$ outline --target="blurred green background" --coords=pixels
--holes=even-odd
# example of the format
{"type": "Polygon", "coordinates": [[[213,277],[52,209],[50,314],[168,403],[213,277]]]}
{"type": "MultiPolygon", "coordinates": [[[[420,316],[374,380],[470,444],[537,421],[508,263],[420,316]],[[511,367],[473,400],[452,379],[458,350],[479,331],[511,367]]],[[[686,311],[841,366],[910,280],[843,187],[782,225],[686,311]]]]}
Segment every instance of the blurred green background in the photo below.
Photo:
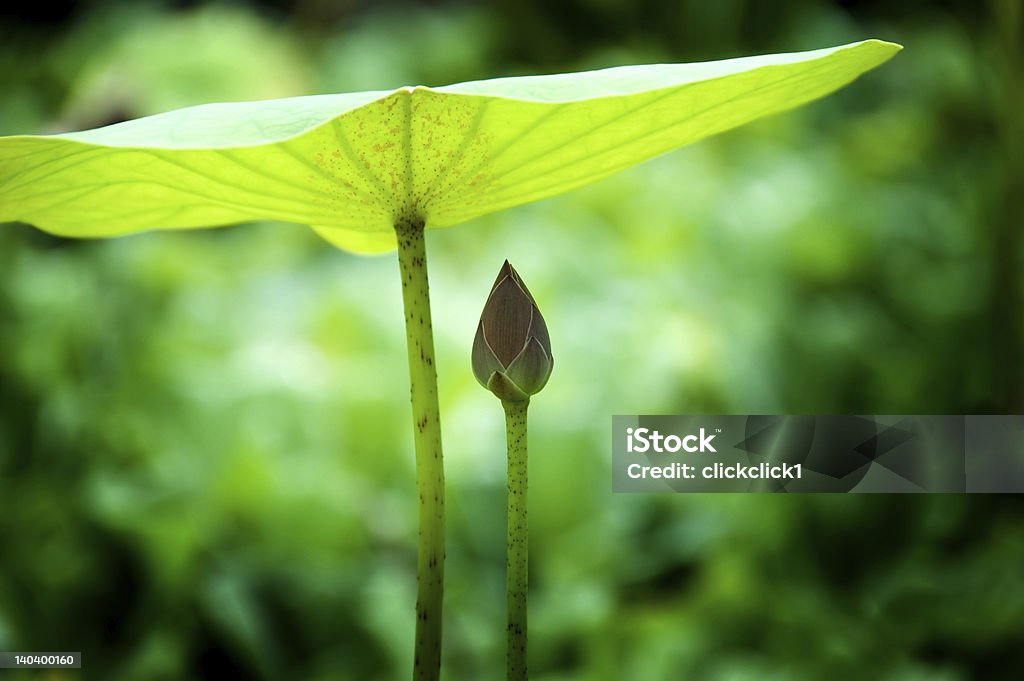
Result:
{"type": "MultiPolygon", "coordinates": [[[[1019,496],[613,496],[610,492],[610,415],[618,413],[1018,413],[1024,411],[1022,195],[1024,191],[1022,11],[1020,2],[707,1],[515,0],[487,4],[272,0],[250,3],[38,2],[0,15],[0,135],[81,129],[200,102],[372,89],[649,62],[702,60],[821,47],[877,36],[907,45],[894,61],[823,101],[667,155],[588,188],[429,235],[449,497],[445,679],[489,681],[504,677],[504,436],[501,408],[470,375],[469,353],[480,309],[503,258],[512,260],[541,304],[553,337],[556,372],[531,409],[531,667],[537,681],[645,679],[942,681],[1020,679],[1024,660],[1024,500],[1019,496]]],[[[81,672],[2,672],[2,679],[217,679],[378,680],[407,678],[411,667],[416,533],[410,413],[397,265],[393,256],[365,259],[334,250],[301,225],[254,224],[98,241],[63,240],[17,224],[0,228],[0,650],[81,650],[86,658],[81,672]]]]}

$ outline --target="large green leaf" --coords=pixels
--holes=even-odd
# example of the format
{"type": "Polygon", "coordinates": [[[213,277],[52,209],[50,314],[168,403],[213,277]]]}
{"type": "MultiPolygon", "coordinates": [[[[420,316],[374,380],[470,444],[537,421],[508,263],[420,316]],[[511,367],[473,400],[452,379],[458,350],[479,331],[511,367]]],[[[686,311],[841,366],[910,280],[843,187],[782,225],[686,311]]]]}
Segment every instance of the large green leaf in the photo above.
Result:
{"type": "Polygon", "coordinates": [[[361,252],[377,252],[394,247],[393,224],[401,219],[423,219],[429,228],[450,226],[487,213],[568,191],[680,146],[824,96],[892,57],[899,45],[871,40],[828,49],[703,63],[631,66],[582,73],[486,80],[435,88],[409,87],[398,90],[197,106],[89,131],[50,136],[0,137],[0,221],[23,220],[55,234],[82,237],[115,235],[156,228],[206,227],[257,219],[273,219],[309,224],[335,245],[361,252]]]}

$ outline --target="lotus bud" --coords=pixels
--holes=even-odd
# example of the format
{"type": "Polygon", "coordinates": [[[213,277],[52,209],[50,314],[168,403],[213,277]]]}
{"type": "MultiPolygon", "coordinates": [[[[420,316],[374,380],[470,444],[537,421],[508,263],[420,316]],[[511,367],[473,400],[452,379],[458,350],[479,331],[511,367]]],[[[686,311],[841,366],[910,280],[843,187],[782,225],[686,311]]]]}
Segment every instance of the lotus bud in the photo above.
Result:
{"type": "Polygon", "coordinates": [[[506,260],[499,273],[483,309],[472,350],[472,364],[474,375],[482,385],[504,401],[525,401],[544,387],[552,371],[553,361],[547,327],[533,297],[518,274],[506,260]]]}

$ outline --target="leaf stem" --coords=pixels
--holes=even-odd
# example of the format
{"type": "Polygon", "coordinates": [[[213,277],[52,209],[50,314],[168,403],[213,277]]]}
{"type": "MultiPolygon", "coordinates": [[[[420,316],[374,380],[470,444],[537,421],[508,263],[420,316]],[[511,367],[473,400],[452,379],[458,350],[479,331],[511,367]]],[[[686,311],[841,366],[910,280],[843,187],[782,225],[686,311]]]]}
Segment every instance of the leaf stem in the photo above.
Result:
{"type": "Polygon", "coordinates": [[[436,370],[435,366],[423,221],[408,220],[395,225],[405,318],[414,428],[417,486],[419,498],[419,518],[415,652],[413,678],[417,681],[438,681],[440,674],[444,562],[445,554],[444,478],[436,370]]]}
{"type": "Polygon", "coordinates": [[[507,681],[524,681],[528,680],[527,658],[528,538],[527,492],[528,486],[527,433],[527,413],[529,401],[503,401],[505,411],[508,457],[507,471],[508,485],[507,510],[507,572],[506,579],[507,601],[507,681]]]}

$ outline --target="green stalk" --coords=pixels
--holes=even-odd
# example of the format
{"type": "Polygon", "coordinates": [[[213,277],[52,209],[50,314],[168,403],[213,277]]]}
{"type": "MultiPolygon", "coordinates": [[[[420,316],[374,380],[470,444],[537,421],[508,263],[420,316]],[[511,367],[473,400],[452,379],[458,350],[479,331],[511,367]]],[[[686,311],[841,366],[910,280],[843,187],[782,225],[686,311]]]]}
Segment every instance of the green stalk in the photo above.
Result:
{"type": "Polygon", "coordinates": [[[527,491],[528,487],[527,432],[527,413],[529,401],[506,401],[502,401],[505,412],[508,456],[507,472],[508,484],[507,511],[507,573],[506,578],[507,600],[507,681],[524,681],[528,680],[527,661],[527,605],[528,583],[528,538],[527,491]]]}
{"type": "Polygon", "coordinates": [[[407,221],[396,225],[411,388],[419,511],[415,653],[413,677],[416,681],[438,681],[440,674],[444,557],[444,477],[437,388],[423,222],[407,221]]]}

